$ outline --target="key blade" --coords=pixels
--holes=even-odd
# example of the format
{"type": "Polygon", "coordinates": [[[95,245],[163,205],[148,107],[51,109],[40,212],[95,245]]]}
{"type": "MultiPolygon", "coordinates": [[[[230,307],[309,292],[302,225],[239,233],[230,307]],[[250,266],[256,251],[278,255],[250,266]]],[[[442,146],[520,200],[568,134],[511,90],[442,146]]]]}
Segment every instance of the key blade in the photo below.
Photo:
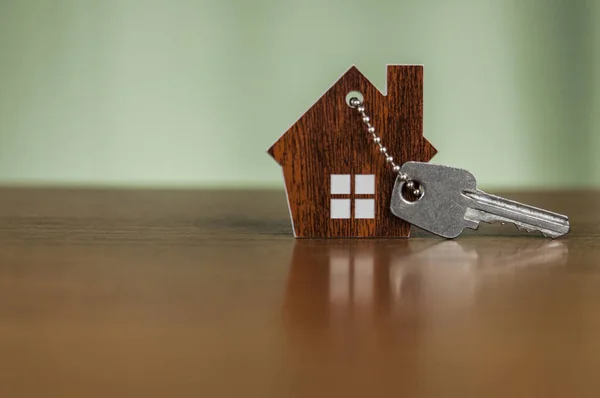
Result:
{"type": "Polygon", "coordinates": [[[481,210],[468,208],[465,216],[465,220],[489,223],[494,223],[498,222],[503,224],[508,223],[513,224],[520,230],[524,230],[529,232],[540,231],[545,237],[556,238],[562,236],[568,232],[558,232],[554,230],[539,227],[529,224],[504,217],[481,210]]]}
{"type": "Polygon", "coordinates": [[[496,222],[515,224],[519,229],[523,229],[529,232],[536,231],[540,231],[545,237],[556,238],[562,236],[569,232],[570,228],[569,220],[567,216],[541,209],[477,190],[463,190],[462,194],[471,201],[464,218],[468,220],[481,221],[489,223],[496,222]]]}

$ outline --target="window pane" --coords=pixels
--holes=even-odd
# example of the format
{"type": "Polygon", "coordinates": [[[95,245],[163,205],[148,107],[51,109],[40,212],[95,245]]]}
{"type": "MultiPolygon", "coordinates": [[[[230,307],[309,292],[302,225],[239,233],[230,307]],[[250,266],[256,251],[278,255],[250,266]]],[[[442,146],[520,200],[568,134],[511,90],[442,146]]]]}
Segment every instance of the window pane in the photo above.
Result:
{"type": "Polygon", "coordinates": [[[350,210],[350,199],[331,199],[331,204],[330,213],[331,219],[349,219],[351,211],[350,210]]]}
{"type": "Polygon", "coordinates": [[[375,219],[374,199],[355,199],[355,219],[375,219]]]}
{"type": "Polygon", "coordinates": [[[375,175],[355,175],[355,194],[375,194],[375,175]]]}
{"type": "Polygon", "coordinates": [[[351,176],[348,174],[339,175],[341,174],[331,174],[331,189],[330,194],[350,194],[351,190],[350,186],[351,180],[350,181],[351,176]]]}

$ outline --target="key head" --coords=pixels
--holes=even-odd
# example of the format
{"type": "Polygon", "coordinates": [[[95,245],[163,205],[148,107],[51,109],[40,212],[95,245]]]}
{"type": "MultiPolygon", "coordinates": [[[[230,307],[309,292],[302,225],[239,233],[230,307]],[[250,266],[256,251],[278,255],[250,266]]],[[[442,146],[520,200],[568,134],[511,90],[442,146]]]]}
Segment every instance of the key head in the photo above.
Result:
{"type": "Polygon", "coordinates": [[[391,210],[393,214],[411,224],[430,232],[446,238],[454,238],[460,235],[466,227],[476,228],[477,224],[464,219],[468,204],[468,200],[460,191],[476,189],[476,178],[466,170],[446,166],[417,162],[408,162],[403,164],[401,172],[406,174],[412,180],[418,182],[423,189],[424,193],[417,201],[410,201],[403,192],[404,181],[397,179],[392,193],[391,210]]]}

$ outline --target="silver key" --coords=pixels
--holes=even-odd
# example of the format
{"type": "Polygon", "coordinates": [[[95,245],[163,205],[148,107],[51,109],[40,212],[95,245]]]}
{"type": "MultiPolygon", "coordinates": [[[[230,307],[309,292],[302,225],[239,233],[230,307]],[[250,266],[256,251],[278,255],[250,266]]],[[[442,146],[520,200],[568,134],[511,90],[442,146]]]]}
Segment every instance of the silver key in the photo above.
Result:
{"type": "Polygon", "coordinates": [[[405,182],[398,178],[393,189],[391,204],[391,210],[394,215],[422,229],[446,238],[454,238],[460,235],[465,228],[477,229],[480,222],[514,223],[517,228],[528,231],[539,231],[546,237],[557,238],[569,232],[570,226],[567,216],[540,209],[486,193],[477,189],[475,177],[466,170],[444,166],[418,162],[407,162],[401,167],[401,172],[420,184],[424,194],[419,199],[411,202],[405,193],[403,194],[405,182]]]}

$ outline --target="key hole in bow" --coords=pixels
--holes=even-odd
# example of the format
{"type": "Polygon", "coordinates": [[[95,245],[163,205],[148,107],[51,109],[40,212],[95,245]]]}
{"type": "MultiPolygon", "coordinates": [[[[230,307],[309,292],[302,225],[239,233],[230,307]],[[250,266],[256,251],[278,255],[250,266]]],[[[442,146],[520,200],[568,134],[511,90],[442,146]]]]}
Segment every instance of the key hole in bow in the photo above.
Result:
{"type": "Polygon", "coordinates": [[[423,188],[421,184],[417,181],[413,181],[413,188],[408,187],[406,182],[402,185],[401,192],[402,197],[406,202],[413,203],[419,201],[423,197],[425,193],[423,188]],[[415,188],[421,191],[421,193],[418,197],[414,193],[415,188]]]}

